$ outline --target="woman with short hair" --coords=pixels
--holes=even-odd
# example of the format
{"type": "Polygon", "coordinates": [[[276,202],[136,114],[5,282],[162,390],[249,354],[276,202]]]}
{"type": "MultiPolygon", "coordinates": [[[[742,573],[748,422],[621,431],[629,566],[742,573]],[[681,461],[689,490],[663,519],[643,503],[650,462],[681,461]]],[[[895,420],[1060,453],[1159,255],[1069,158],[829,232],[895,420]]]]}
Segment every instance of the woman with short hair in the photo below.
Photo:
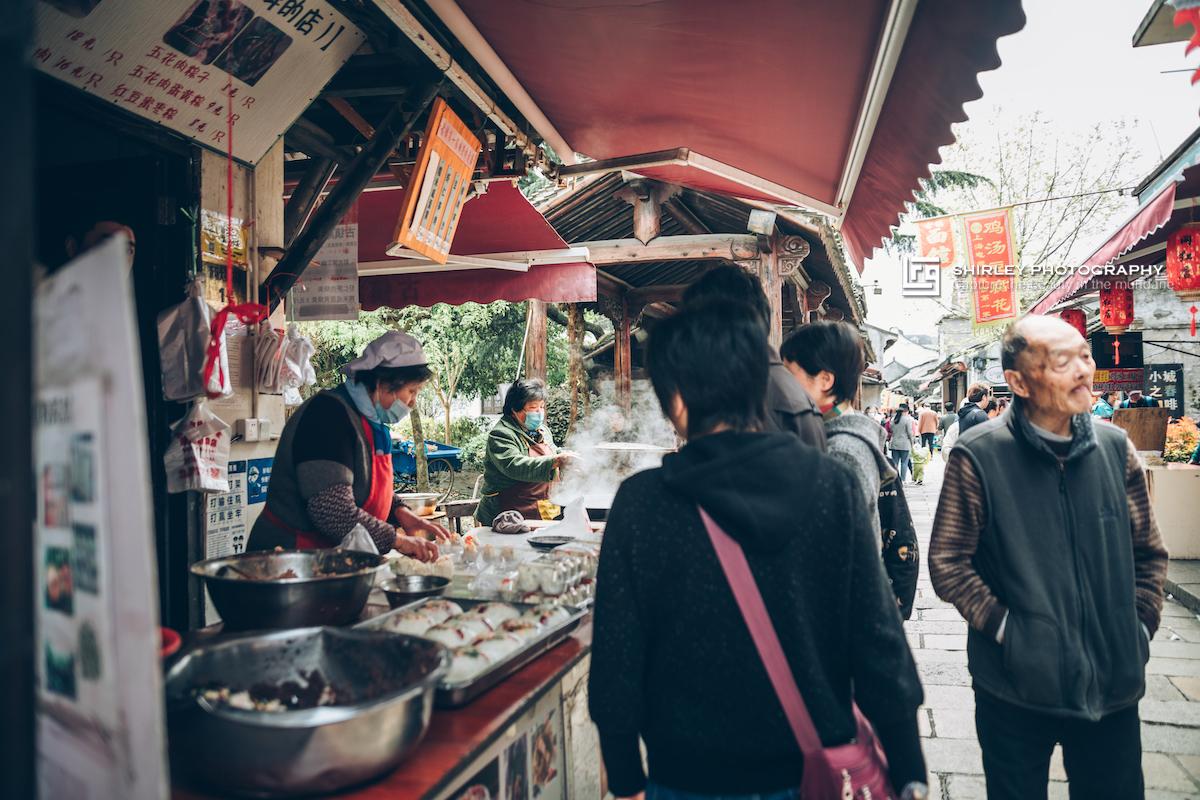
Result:
{"type": "Polygon", "coordinates": [[[822,742],[831,747],[856,736],[851,703],[855,701],[872,723],[885,752],[897,797],[923,797],[925,770],[916,720],[923,693],[879,555],[879,533],[848,468],[789,434],[765,432],[765,401],[770,350],[761,323],[736,303],[691,308],[656,324],[648,343],[650,377],[663,410],[687,444],[656,467],[624,480],[612,504],[600,557],[589,690],[589,711],[597,727],[610,790],[619,799],[645,794],[646,800],[722,797],[795,798],[806,765],[718,559],[701,514],[702,509],[743,550],[789,666],[822,742]],[[645,744],[650,774],[643,770],[640,742],[645,744]]]}
{"type": "Polygon", "coordinates": [[[574,455],[567,451],[559,452],[554,443],[549,427],[545,424],[546,400],[546,386],[540,379],[523,379],[514,383],[506,393],[502,416],[489,433],[486,447],[481,498],[475,517],[481,525],[490,525],[497,515],[506,511],[518,511],[527,519],[541,519],[538,507],[538,500],[548,500],[551,484],[563,463],[574,455]]]}
{"type": "Polygon", "coordinates": [[[918,548],[906,502],[898,485],[898,473],[884,454],[885,430],[867,416],[856,412],[852,405],[866,361],[861,334],[848,323],[828,321],[801,326],[785,340],[780,350],[784,363],[820,409],[825,420],[828,453],[849,467],[855,475],[855,483],[872,519],[879,519],[880,497],[886,496],[885,510],[889,511],[888,525],[881,525],[882,557],[903,616],[907,619],[911,614],[919,571],[918,548]]]}

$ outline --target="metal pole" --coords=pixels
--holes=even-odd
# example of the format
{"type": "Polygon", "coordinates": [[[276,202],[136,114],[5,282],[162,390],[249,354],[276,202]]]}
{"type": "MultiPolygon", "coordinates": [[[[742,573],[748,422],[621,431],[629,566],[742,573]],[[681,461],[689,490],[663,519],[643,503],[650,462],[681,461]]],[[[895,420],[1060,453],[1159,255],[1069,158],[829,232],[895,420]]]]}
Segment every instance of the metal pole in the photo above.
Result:
{"type": "Polygon", "coordinates": [[[412,111],[404,114],[403,103],[397,104],[377,129],[376,134],[345,171],[322,205],[314,212],[307,225],[290,245],[286,254],[273,269],[260,290],[262,297],[272,311],[297,281],[341,219],[401,141],[408,136],[441,89],[441,81],[435,81],[420,91],[412,111]]]}

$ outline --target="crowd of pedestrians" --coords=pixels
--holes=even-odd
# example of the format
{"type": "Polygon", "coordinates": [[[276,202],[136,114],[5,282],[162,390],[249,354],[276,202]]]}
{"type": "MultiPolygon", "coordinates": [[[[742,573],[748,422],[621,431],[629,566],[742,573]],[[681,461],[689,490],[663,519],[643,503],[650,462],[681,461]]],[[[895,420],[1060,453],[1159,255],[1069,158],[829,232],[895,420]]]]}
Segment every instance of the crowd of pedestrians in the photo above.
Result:
{"type": "Polygon", "coordinates": [[[688,291],[682,312],[654,326],[646,350],[650,379],[663,411],[685,444],[661,464],[624,481],[610,510],[599,568],[589,699],[611,791],[617,798],[759,800],[928,798],[926,768],[916,719],[924,695],[902,626],[913,606],[920,557],[903,487],[915,451],[950,450],[928,561],[935,590],[971,624],[968,650],[989,798],[1046,798],[1050,753],[1061,743],[1073,798],[1142,798],[1138,703],[1145,691],[1144,667],[1161,612],[1166,560],[1137,458],[1121,428],[1093,424],[1091,350],[1074,329],[1057,319],[1029,316],[1009,330],[1002,345],[1005,377],[1015,397],[1006,409],[985,384],[972,386],[958,413],[904,405],[885,415],[853,408],[865,359],[859,332],[844,322],[803,325],[775,353],[768,343],[768,309],[758,282],[737,267],[718,267],[688,291]]]}

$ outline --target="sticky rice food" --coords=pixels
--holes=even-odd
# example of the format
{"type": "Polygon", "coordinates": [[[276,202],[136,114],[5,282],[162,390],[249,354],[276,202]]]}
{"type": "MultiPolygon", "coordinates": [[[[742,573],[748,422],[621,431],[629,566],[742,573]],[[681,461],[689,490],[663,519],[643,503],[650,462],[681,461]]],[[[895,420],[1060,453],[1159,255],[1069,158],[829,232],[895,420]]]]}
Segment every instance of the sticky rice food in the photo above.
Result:
{"type": "Polygon", "coordinates": [[[450,618],[443,624],[448,627],[454,627],[462,632],[466,643],[470,643],[482,636],[492,633],[492,628],[482,616],[467,612],[450,618]]]}
{"type": "Polygon", "coordinates": [[[512,633],[502,632],[497,632],[488,635],[476,642],[474,647],[488,657],[493,662],[498,662],[521,648],[524,641],[512,633]]]}
{"type": "Polygon", "coordinates": [[[485,603],[471,609],[469,614],[477,616],[482,619],[494,630],[500,627],[503,622],[520,617],[520,612],[512,606],[504,603],[485,603]]]}
{"type": "Polygon", "coordinates": [[[561,606],[548,603],[543,603],[526,612],[520,618],[535,622],[541,626],[552,627],[565,622],[570,619],[570,612],[561,606]]]}
{"type": "Polygon", "coordinates": [[[460,647],[453,650],[451,664],[447,679],[448,683],[457,683],[472,679],[491,666],[492,661],[485,654],[475,647],[460,647]]]}
{"type": "Polygon", "coordinates": [[[470,644],[477,635],[470,635],[456,625],[450,622],[432,627],[422,634],[426,638],[453,649],[470,644]]]}
{"type": "Polygon", "coordinates": [[[463,610],[458,604],[448,600],[442,599],[432,599],[422,604],[419,610],[426,615],[433,619],[433,624],[441,624],[452,617],[462,614],[463,610]]]}
{"type": "Polygon", "coordinates": [[[530,642],[538,637],[541,633],[542,629],[541,625],[534,621],[522,618],[505,621],[500,627],[501,632],[514,636],[524,643],[530,642]]]}
{"type": "Polygon", "coordinates": [[[386,618],[384,625],[386,630],[396,633],[423,636],[436,622],[428,615],[418,610],[406,612],[386,618]]]}
{"type": "Polygon", "coordinates": [[[442,555],[434,562],[428,563],[397,553],[388,554],[388,563],[393,573],[399,576],[431,576],[442,577],[452,580],[454,576],[454,567],[452,558],[447,555],[442,555]]]}

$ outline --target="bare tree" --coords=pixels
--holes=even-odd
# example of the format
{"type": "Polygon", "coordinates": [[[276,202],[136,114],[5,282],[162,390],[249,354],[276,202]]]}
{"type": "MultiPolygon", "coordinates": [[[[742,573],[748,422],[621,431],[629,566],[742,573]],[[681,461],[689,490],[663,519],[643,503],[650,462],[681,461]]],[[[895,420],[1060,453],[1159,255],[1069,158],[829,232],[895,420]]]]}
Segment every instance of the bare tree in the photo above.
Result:
{"type": "Polygon", "coordinates": [[[949,170],[968,170],[989,177],[988,181],[936,190],[929,199],[952,213],[1013,205],[1013,234],[1018,262],[1023,269],[1020,291],[1023,308],[1043,293],[1058,277],[1051,272],[1029,273],[1031,267],[1074,266],[1087,255],[1081,248],[1092,241],[1128,203],[1119,191],[1136,183],[1136,157],[1124,122],[1098,123],[1081,135],[1064,136],[1051,121],[1038,114],[1018,118],[1011,127],[980,129],[962,125],[957,143],[946,151],[943,165],[949,170]]]}

